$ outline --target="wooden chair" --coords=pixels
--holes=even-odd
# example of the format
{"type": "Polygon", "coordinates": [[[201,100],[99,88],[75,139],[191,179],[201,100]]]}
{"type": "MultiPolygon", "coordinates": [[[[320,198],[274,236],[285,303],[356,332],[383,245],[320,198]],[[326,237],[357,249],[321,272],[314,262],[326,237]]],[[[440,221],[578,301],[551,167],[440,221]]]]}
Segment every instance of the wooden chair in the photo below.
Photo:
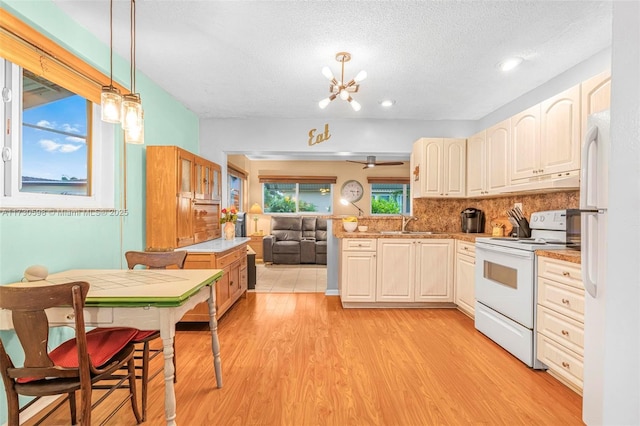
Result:
{"type": "Polygon", "coordinates": [[[67,395],[54,409],[63,404],[67,399],[70,403],[71,424],[91,425],[91,411],[117,388],[128,388],[127,397],[120,402],[106,420],[111,418],[129,399],[137,422],[143,422],[137,404],[134,358],[134,346],[131,340],[137,330],[124,328],[106,333],[98,333],[91,337],[86,334],[83,313],[84,302],[90,285],[85,282],[72,282],[64,284],[26,287],[0,286],[0,308],[11,311],[14,329],[25,356],[23,366],[18,368],[9,355],[0,339],[0,368],[7,399],[9,426],[17,426],[20,422],[19,395],[38,397],[56,395],[67,395]],[[50,352],[48,348],[49,321],[44,309],[60,306],[73,309],[73,326],[75,330],[75,338],[65,342],[50,352]],[[108,380],[113,383],[108,392],[92,405],[92,385],[108,380]],[[127,374],[118,374],[119,380],[114,380],[114,373],[126,365],[127,374]],[[80,413],[77,417],[76,391],[80,393],[80,413]]]}
{"type": "MultiPolygon", "coordinates": [[[[163,372],[163,367],[149,374],[149,365],[151,360],[163,353],[163,349],[150,349],[150,342],[160,338],[160,333],[156,330],[152,331],[139,331],[132,341],[142,345],[142,349],[136,350],[138,359],[142,359],[142,373],[140,377],[142,384],[142,419],[146,419],[147,404],[148,382],[159,374],[163,372]]],[[[183,270],[187,254],[187,251],[157,252],[151,252],[129,251],[125,254],[129,270],[138,265],[145,266],[151,269],[165,269],[169,266],[176,266],[183,270]]],[[[174,383],[177,383],[176,354],[174,341],[173,351],[174,353],[173,359],[174,369],[174,383]]]]}

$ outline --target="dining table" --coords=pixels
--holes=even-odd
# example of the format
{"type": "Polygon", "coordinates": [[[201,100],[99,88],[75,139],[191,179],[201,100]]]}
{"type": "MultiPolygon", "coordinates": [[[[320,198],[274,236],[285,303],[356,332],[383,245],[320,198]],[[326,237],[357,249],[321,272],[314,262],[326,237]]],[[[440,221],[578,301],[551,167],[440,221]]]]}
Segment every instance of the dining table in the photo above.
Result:
{"type": "MultiPolygon", "coordinates": [[[[217,331],[215,284],[223,275],[222,269],[135,269],[131,270],[115,269],[76,269],[55,273],[39,281],[24,281],[7,284],[14,286],[43,286],[83,280],[91,285],[86,298],[84,311],[85,325],[92,327],[131,327],[143,330],[159,330],[163,345],[165,392],[165,417],[167,425],[176,425],[176,401],[174,383],[173,344],[175,336],[176,325],[186,312],[203,302],[208,301],[213,363],[217,388],[222,388],[222,377],[220,347],[217,331]]],[[[68,325],[73,327],[74,321],[73,308],[58,307],[47,310],[47,315],[52,326],[68,325]]],[[[0,330],[11,330],[13,326],[10,311],[0,309],[0,330]]]]}

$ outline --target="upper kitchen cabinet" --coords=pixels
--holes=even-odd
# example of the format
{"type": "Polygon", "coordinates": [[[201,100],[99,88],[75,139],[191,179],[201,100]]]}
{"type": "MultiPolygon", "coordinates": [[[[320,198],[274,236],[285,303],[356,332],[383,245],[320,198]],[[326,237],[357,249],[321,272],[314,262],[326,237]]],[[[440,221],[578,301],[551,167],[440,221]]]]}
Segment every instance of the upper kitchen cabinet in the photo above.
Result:
{"type": "Polygon", "coordinates": [[[512,181],[527,178],[538,175],[540,168],[540,106],[539,104],[516,115],[511,118],[511,137],[510,176],[512,181]]]}
{"type": "Polygon", "coordinates": [[[510,135],[509,120],[505,120],[484,131],[478,133],[470,137],[467,142],[467,197],[481,197],[499,193],[509,184],[507,166],[510,135]]]}
{"type": "Polygon", "coordinates": [[[213,171],[217,170],[218,175],[220,169],[218,165],[176,146],[148,146],[146,150],[146,249],[173,249],[220,237],[220,226],[219,222],[220,202],[213,199],[213,171]]]}
{"type": "Polygon", "coordinates": [[[582,142],[586,130],[585,128],[588,116],[594,113],[609,109],[610,105],[611,77],[610,71],[605,71],[583,82],[581,86],[581,135],[580,139],[582,142]]]}
{"type": "Polygon", "coordinates": [[[412,154],[414,158],[412,168],[414,174],[412,182],[415,190],[413,194],[414,198],[424,197],[445,198],[465,197],[466,193],[465,185],[466,179],[466,139],[422,138],[415,142],[412,154]]]}

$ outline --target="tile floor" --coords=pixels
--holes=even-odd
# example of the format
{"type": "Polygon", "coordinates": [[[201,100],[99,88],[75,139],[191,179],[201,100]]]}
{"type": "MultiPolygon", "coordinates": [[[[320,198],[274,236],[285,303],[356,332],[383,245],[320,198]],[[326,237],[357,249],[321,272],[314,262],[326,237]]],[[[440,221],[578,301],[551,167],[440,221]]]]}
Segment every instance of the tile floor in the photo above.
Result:
{"type": "Polygon", "coordinates": [[[327,270],[326,265],[290,265],[256,264],[256,285],[255,290],[248,290],[260,293],[265,293],[269,292],[276,293],[309,293],[318,292],[325,293],[327,285],[327,270]]]}

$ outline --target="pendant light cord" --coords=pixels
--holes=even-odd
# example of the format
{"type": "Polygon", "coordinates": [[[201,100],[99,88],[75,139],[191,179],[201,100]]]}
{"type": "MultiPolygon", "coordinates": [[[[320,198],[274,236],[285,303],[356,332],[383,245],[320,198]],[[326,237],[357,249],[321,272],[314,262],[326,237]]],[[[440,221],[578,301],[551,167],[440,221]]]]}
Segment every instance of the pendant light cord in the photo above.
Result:
{"type": "Polygon", "coordinates": [[[113,87],[113,0],[110,0],[110,87],[113,87]]]}
{"type": "Polygon", "coordinates": [[[131,94],[135,94],[135,71],[134,73],[135,65],[135,18],[135,4],[134,0],[131,0],[130,15],[130,30],[131,34],[130,43],[130,59],[131,63],[130,74],[131,94]]]}

